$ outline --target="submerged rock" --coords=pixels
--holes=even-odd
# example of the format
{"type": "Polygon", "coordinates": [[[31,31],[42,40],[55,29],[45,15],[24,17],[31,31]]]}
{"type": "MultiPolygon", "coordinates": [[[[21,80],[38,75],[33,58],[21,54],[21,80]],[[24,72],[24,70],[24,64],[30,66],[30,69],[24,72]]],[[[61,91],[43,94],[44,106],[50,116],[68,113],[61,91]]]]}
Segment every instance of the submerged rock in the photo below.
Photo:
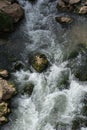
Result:
{"type": "Polygon", "coordinates": [[[10,111],[9,107],[8,109],[8,104],[4,102],[3,102],[1,103],[0,104],[0,124],[2,124],[6,122],[7,122],[7,118],[5,117],[10,111]]]}
{"type": "Polygon", "coordinates": [[[31,63],[34,69],[38,72],[43,72],[48,66],[48,61],[47,57],[43,54],[37,53],[39,54],[34,55],[32,59],[31,63]]]}
{"type": "Polygon", "coordinates": [[[23,94],[24,93],[25,93],[29,95],[29,97],[32,93],[34,88],[34,86],[31,82],[30,84],[27,84],[24,88],[23,94]]]}
{"type": "Polygon", "coordinates": [[[81,81],[87,81],[87,72],[84,72],[84,67],[82,70],[82,67],[80,71],[79,69],[74,73],[76,78],[77,78],[81,81]]]}
{"type": "Polygon", "coordinates": [[[1,78],[0,79],[0,101],[5,101],[11,98],[16,92],[16,90],[13,84],[1,78]]]}
{"type": "Polygon", "coordinates": [[[68,16],[60,16],[55,18],[57,22],[62,23],[70,23],[74,20],[70,17],[68,16]]]}
{"type": "Polygon", "coordinates": [[[14,70],[18,70],[18,71],[23,68],[23,63],[21,61],[17,61],[14,65],[14,70]]]}

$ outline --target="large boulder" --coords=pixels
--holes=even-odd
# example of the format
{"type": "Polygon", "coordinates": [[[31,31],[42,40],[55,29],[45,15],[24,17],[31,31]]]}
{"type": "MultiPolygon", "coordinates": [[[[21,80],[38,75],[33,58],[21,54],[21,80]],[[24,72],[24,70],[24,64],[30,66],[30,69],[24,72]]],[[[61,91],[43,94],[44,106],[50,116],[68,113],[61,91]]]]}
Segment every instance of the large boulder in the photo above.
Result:
{"type": "Polygon", "coordinates": [[[69,11],[76,12],[77,14],[79,7],[82,8],[80,6],[84,5],[85,7],[86,3],[85,1],[84,3],[80,0],[58,0],[57,7],[59,10],[63,11],[67,11],[71,12],[69,11]]]}
{"type": "Polygon", "coordinates": [[[45,55],[40,53],[37,54],[32,57],[32,59],[31,63],[34,69],[38,72],[42,72],[46,69],[48,65],[48,61],[45,55]]]}
{"type": "Polygon", "coordinates": [[[9,99],[16,93],[16,88],[15,90],[14,84],[11,83],[1,78],[0,79],[0,101],[5,101],[9,99]]]}
{"type": "Polygon", "coordinates": [[[2,8],[3,11],[13,18],[15,24],[16,23],[22,18],[23,18],[24,14],[24,12],[20,5],[16,3],[13,4],[9,6],[5,6],[7,7],[2,8]]]}
{"type": "Polygon", "coordinates": [[[0,32],[12,32],[14,29],[14,23],[16,23],[20,21],[23,17],[24,15],[24,11],[21,6],[17,3],[16,3],[11,4],[13,3],[9,0],[0,0],[0,32]]]}
{"type": "Polygon", "coordinates": [[[12,17],[8,15],[4,12],[0,10],[0,32],[9,32],[13,31],[13,21],[12,17]]]}

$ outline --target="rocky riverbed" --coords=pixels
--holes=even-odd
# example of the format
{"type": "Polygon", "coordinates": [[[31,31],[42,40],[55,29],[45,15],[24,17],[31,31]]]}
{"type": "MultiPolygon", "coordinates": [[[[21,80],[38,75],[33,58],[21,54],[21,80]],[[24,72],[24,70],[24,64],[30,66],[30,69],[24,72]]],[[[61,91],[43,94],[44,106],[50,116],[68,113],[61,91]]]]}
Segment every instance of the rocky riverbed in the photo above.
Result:
{"type": "Polygon", "coordinates": [[[1,130],[58,130],[86,130],[87,128],[87,71],[87,27],[86,23],[87,19],[86,17],[87,13],[87,0],[24,0],[17,0],[19,1],[11,0],[0,0],[1,21],[0,37],[1,35],[0,44],[0,53],[1,51],[0,60],[0,78],[0,122],[1,124],[7,121],[7,117],[9,118],[9,122],[3,126],[0,127],[1,130]],[[12,100],[12,97],[16,93],[16,89],[18,93],[12,100]],[[13,112],[8,116],[7,116],[10,111],[9,107],[13,112]],[[9,81],[14,81],[16,85],[15,90],[14,84],[9,81]],[[10,31],[9,35],[6,34],[10,31]],[[10,80],[9,78],[9,72],[10,74],[10,80]],[[11,102],[8,100],[11,99],[11,102]]]}

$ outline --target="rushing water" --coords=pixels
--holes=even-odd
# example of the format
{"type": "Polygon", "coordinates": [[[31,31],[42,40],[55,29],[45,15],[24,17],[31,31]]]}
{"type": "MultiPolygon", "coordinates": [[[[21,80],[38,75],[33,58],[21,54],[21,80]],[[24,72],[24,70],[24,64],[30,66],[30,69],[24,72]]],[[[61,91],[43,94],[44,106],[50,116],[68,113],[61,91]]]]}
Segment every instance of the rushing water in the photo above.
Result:
{"type": "MultiPolygon", "coordinates": [[[[77,129],[72,127],[74,119],[80,118],[82,119],[86,119],[85,115],[82,115],[81,112],[83,105],[82,101],[84,97],[87,92],[87,87],[86,82],[80,82],[76,79],[75,78],[71,71],[71,69],[67,67],[68,62],[70,61],[64,59],[66,53],[68,58],[68,53],[72,49],[76,49],[76,47],[79,41],[83,42],[80,35],[78,34],[78,39],[80,40],[75,39],[74,33],[75,33],[74,29],[72,28],[71,36],[72,35],[73,35],[71,39],[69,34],[70,30],[68,27],[66,28],[63,27],[55,21],[55,17],[58,13],[56,7],[56,2],[58,1],[44,0],[39,0],[34,4],[30,3],[29,1],[23,0],[19,0],[20,4],[22,5],[25,10],[25,18],[26,20],[24,26],[24,35],[28,35],[26,36],[29,37],[29,41],[25,42],[26,47],[22,55],[25,60],[25,64],[28,64],[28,59],[30,54],[31,55],[35,52],[41,52],[47,55],[50,65],[46,72],[40,74],[35,71],[30,67],[29,67],[33,72],[24,69],[13,74],[18,85],[18,90],[21,92],[25,85],[29,83],[33,83],[34,85],[34,89],[31,97],[24,95],[19,94],[15,99],[14,98],[12,104],[13,108],[13,112],[11,116],[10,117],[10,121],[8,124],[1,128],[1,130],[87,130],[87,129],[84,125],[80,124],[80,125],[77,129]],[[66,82],[63,81],[66,80],[66,82]]],[[[77,58],[78,60],[80,57],[80,53],[77,58]]],[[[84,39],[86,40],[86,36],[84,36],[85,38],[84,39]]],[[[78,33],[78,29],[77,28],[77,33],[78,33]]],[[[85,34],[87,34],[86,31],[85,34]]]]}

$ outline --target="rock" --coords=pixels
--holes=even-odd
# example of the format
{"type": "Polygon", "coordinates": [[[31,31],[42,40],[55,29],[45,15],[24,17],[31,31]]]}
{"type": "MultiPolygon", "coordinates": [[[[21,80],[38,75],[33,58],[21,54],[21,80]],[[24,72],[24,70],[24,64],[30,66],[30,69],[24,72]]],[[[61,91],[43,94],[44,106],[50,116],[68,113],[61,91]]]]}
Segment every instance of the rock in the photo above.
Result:
{"type": "Polygon", "coordinates": [[[34,87],[35,86],[31,83],[29,84],[27,84],[24,89],[24,93],[28,94],[30,96],[32,94],[34,87]]]}
{"type": "Polygon", "coordinates": [[[14,23],[20,22],[18,21],[22,19],[24,15],[24,11],[20,5],[16,2],[17,3],[10,4],[13,2],[10,0],[0,0],[0,33],[7,32],[12,32],[14,29],[14,23]]]}
{"type": "Polygon", "coordinates": [[[13,21],[12,17],[6,14],[5,12],[1,11],[0,12],[0,32],[9,32],[13,31],[13,21]]]}
{"type": "Polygon", "coordinates": [[[74,20],[73,19],[67,16],[60,16],[55,18],[57,22],[62,23],[70,23],[74,20]]]}
{"type": "Polygon", "coordinates": [[[10,112],[10,109],[8,109],[8,104],[4,102],[0,103],[0,117],[4,116],[5,115],[10,112]]]}
{"type": "Polygon", "coordinates": [[[34,55],[32,59],[31,63],[34,69],[38,72],[43,72],[48,66],[48,61],[45,55],[40,53],[39,53],[35,55],[34,55]]]}
{"type": "Polygon", "coordinates": [[[3,102],[1,103],[0,104],[0,124],[5,123],[3,122],[7,122],[7,118],[5,117],[10,111],[9,107],[8,109],[8,104],[4,102],[3,102]]]}
{"type": "Polygon", "coordinates": [[[74,74],[76,78],[77,78],[81,81],[87,81],[87,73],[83,71],[85,70],[82,69],[81,70],[77,70],[74,74]],[[84,72],[84,73],[83,74],[83,72],[84,72]]]}
{"type": "Polygon", "coordinates": [[[87,6],[87,1],[83,4],[86,6],[87,6]]]}
{"type": "Polygon", "coordinates": [[[9,76],[9,74],[7,70],[1,69],[0,70],[0,76],[4,78],[8,78],[9,76]]]}
{"type": "Polygon", "coordinates": [[[82,6],[81,8],[80,6],[79,13],[80,14],[87,14],[87,6],[82,6]]]}
{"type": "Polygon", "coordinates": [[[76,4],[80,2],[82,0],[62,0],[67,4],[76,4]]]}
{"type": "Polygon", "coordinates": [[[23,68],[23,63],[21,61],[17,61],[14,65],[14,70],[19,70],[23,68]]]}
{"type": "Polygon", "coordinates": [[[11,98],[16,92],[16,90],[13,84],[1,78],[0,79],[0,101],[5,101],[11,98]]]}
{"type": "Polygon", "coordinates": [[[78,50],[71,50],[73,51],[69,52],[67,58],[68,60],[76,58],[78,56],[79,52],[78,50]]]}
{"type": "Polygon", "coordinates": [[[7,122],[7,118],[3,116],[1,117],[0,118],[0,124],[6,123],[7,122]]]}
{"type": "Polygon", "coordinates": [[[0,0],[0,10],[5,7],[10,5],[12,3],[10,1],[4,0],[0,0]]]}
{"type": "Polygon", "coordinates": [[[9,6],[5,6],[7,7],[2,8],[2,10],[13,18],[14,22],[15,23],[16,23],[21,19],[22,19],[24,15],[24,11],[19,4],[15,3],[9,6]]]}
{"type": "Polygon", "coordinates": [[[69,0],[69,4],[76,4],[80,2],[82,0],[69,0]]]}
{"type": "Polygon", "coordinates": [[[67,6],[65,4],[62,0],[59,0],[57,4],[57,8],[62,10],[64,10],[62,11],[67,10],[67,6]]]}

